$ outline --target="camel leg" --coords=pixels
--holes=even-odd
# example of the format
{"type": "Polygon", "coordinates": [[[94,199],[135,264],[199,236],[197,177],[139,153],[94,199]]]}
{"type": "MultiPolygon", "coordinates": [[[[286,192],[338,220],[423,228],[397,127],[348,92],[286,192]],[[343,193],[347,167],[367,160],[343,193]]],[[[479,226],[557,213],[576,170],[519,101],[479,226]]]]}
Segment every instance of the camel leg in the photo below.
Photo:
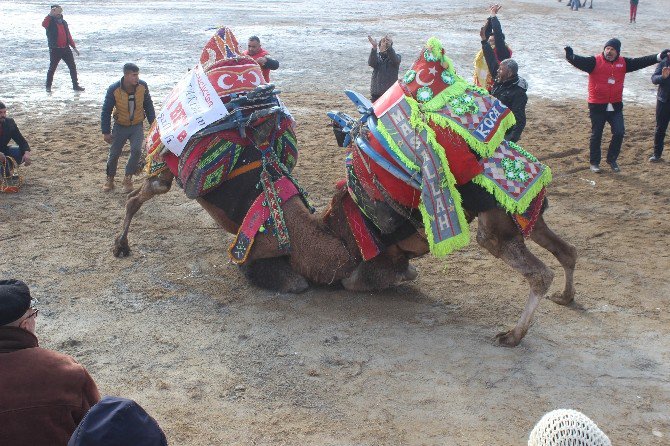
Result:
{"type": "Polygon", "coordinates": [[[351,274],[351,275],[341,281],[344,288],[350,291],[365,291],[386,289],[405,281],[414,280],[418,274],[415,268],[409,264],[409,258],[394,246],[392,246],[381,254],[374,258],[368,261],[361,262],[351,274]]]}
{"type": "Polygon", "coordinates": [[[529,329],[533,314],[539,303],[549,288],[553,279],[553,272],[528,250],[524,243],[523,238],[510,217],[499,208],[480,213],[477,237],[477,242],[496,257],[500,258],[525,277],[530,286],[530,293],[525,307],[515,327],[510,331],[499,333],[496,338],[500,345],[510,347],[518,345],[529,329]]]}
{"type": "Polygon", "coordinates": [[[540,216],[530,237],[533,241],[553,254],[563,267],[565,276],[565,286],[562,293],[556,292],[548,298],[559,305],[569,305],[574,299],[575,292],[574,283],[574,273],[577,256],[577,252],[576,248],[562,239],[551,230],[546,223],[540,216]]]}
{"type": "Polygon", "coordinates": [[[113,250],[114,257],[124,257],[130,255],[130,250],[128,242],[128,234],[131,221],[133,217],[145,202],[157,195],[163,194],[169,191],[174,177],[169,171],[165,171],[157,176],[146,179],[140,188],[136,189],[129,194],[126,204],[126,213],[123,226],[123,231],[115,240],[113,250]]]}
{"type": "Polygon", "coordinates": [[[309,284],[305,278],[293,270],[286,256],[281,257],[263,258],[251,261],[245,264],[240,266],[240,269],[251,283],[260,288],[285,293],[301,293],[305,291],[309,288],[309,284]]]}

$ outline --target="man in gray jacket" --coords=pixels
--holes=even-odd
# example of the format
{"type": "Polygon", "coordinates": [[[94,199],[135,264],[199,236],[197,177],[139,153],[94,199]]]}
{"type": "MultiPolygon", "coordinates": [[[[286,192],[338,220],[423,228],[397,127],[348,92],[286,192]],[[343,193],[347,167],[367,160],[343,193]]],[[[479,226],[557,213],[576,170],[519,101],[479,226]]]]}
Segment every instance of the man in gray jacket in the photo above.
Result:
{"type": "Polygon", "coordinates": [[[670,121],[670,58],[666,58],[658,64],[654,73],[651,78],[653,84],[658,85],[656,113],[656,125],[654,139],[654,153],[649,159],[650,162],[660,162],[664,146],[664,141],[668,125],[670,121]]]}
{"type": "Polygon", "coordinates": [[[398,79],[399,68],[401,60],[401,55],[396,53],[392,47],[393,43],[391,38],[387,36],[383,37],[378,44],[371,36],[367,36],[372,46],[368,61],[368,65],[373,68],[371,83],[371,99],[373,103],[390,88],[398,79]]]}

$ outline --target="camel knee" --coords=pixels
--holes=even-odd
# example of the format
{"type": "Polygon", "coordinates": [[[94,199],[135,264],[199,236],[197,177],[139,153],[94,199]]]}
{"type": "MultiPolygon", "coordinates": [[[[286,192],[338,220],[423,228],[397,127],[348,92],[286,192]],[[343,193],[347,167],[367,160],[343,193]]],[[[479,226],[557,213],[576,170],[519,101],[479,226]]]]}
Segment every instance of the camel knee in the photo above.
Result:
{"type": "Polygon", "coordinates": [[[501,251],[501,244],[499,240],[491,234],[484,230],[480,227],[477,232],[476,237],[477,243],[482,247],[491,253],[495,258],[500,258],[502,254],[501,251]]]}
{"type": "Polygon", "coordinates": [[[574,271],[576,264],[578,255],[576,247],[569,243],[566,243],[566,247],[565,251],[562,256],[564,261],[560,262],[564,268],[568,268],[574,271]]]}
{"type": "Polygon", "coordinates": [[[542,266],[527,274],[526,273],[526,278],[531,286],[531,290],[538,296],[544,296],[548,291],[553,281],[554,277],[554,272],[550,269],[544,265],[542,266]]]}
{"type": "Polygon", "coordinates": [[[529,251],[520,237],[507,241],[502,244],[500,256],[503,260],[523,275],[529,283],[531,290],[535,295],[540,296],[545,295],[554,279],[554,272],[529,251]]]}

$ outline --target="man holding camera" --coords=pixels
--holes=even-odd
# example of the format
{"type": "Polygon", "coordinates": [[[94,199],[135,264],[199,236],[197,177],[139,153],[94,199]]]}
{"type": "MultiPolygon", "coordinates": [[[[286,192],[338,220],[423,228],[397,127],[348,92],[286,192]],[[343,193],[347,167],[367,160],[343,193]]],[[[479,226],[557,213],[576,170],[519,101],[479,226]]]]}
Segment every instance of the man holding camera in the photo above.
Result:
{"type": "Polygon", "coordinates": [[[392,46],[394,41],[388,36],[384,36],[378,43],[370,36],[367,37],[372,46],[368,61],[368,65],[373,68],[370,93],[372,102],[374,102],[388,90],[398,79],[399,68],[401,60],[401,56],[395,52],[392,46]]]}
{"type": "Polygon", "coordinates": [[[74,91],[84,91],[85,89],[79,85],[77,75],[76,66],[72,50],[79,56],[79,52],[71,36],[67,22],[63,18],[63,10],[61,6],[52,4],[50,12],[43,21],[42,25],[46,30],[50,55],[50,65],[47,73],[46,88],[46,92],[51,92],[51,89],[55,72],[60,60],[64,60],[69,69],[74,91]]]}

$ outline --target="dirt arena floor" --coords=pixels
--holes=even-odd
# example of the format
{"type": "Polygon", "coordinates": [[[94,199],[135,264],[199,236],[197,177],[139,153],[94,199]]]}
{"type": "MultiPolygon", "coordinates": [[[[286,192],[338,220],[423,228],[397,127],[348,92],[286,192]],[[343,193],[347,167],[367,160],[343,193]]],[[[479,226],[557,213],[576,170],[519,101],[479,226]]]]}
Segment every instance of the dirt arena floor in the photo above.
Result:
{"type": "MultiPolygon", "coordinates": [[[[574,408],[590,416],[617,445],[670,445],[670,319],[668,309],[670,290],[670,163],[649,164],[655,123],[653,106],[625,105],[627,133],[620,159],[621,174],[589,172],[587,143],[590,125],[585,102],[553,102],[531,98],[528,125],[521,144],[553,168],[554,180],[549,189],[548,225],[578,248],[576,304],[566,309],[546,300],[539,307],[529,333],[516,349],[496,347],[493,336],[514,326],[526,300],[527,287],[522,278],[475,243],[443,260],[427,257],[415,261],[419,279],[387,292],[355,294],[336,288],[315,287],[300,296],[271,293],[251,287],[225,255],[232,236],[220,230],[196,203],[187,199],[178,187],[146,204],[136,217],[130,235],[131,257],[114,259],[110,248],[124,216],[124,195],[118,190],[107,195],[101,191],[107,150],[100,134],[98,114],[69,105],[32,119],[17,105],[10,110],[34,149],[34,165],[24,169],[26,184],[18,195],[0,194],[0,277],[17,277],[28,282],[41,307],[37,330],[42,346],[70,354],[89,369],[103,394],[133,397],[157,419],[173,445],[521,445],[542,415],[555,408],[574,408]]],[[[323,112],[336,108],[351,110],[340,94],[318,98],[287,94],[283,98],[299,122],[300,159],[295,173],[321,212],[327,206],[335,181],[343,176],[343,150],[337,147],[323,112]]],[[[530,248],[557,273],[551,292],[562,289],[563,272],[550,254],[533,244],[530,248]]]]}

